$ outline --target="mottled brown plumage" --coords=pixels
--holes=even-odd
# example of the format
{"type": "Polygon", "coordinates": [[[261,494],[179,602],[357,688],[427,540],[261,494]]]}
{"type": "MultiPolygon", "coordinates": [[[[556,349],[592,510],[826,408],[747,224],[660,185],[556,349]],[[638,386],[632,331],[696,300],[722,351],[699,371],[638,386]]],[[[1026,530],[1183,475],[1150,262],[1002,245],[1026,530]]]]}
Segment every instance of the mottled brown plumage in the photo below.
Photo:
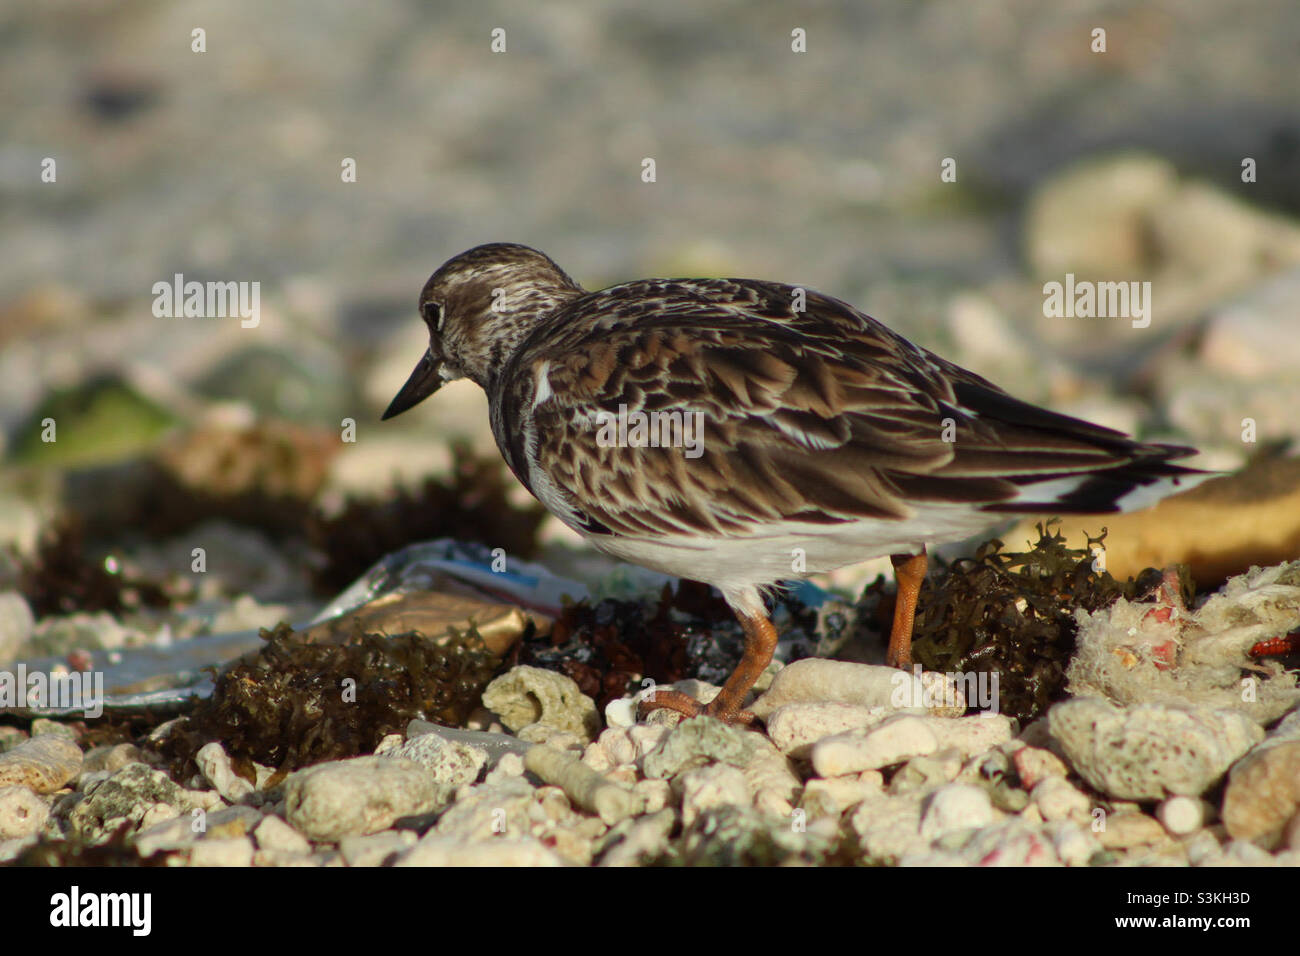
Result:
{"type": "MultiPolygon", "coordinates": [[[[384,417],[406,410],[450,378],[469,377],[488,391],[493,433],[512,472],[558,517],[610,555],[717,585],[744,622],[766,620],[758,590],[779,580],[822,571],[882,554],[923,555],[927,544],[967,537],[1004,512],[1119,510],[1136,491],[1159,492],[1192,471],[1171,463],[1192,449],[1135,443],[1122,434],[1019,401],[984,379],[916,346],[840,300],[796,287],[750,279],[649,279],[588,293],[543,254],[519,245],[493,243],[455,257],[435,272],[423,290],[420,309],[430,330],[430,349],[384,417]],[[601,425],[619,413],[669,413],[702,426],[697,448],[612,443],[601,425]]],[[[736,720],[744,690],[728,683],[723,702],[709,711],[736,720]]],[[[906,664],[911,629],[897,624],[890,657],[906,664]]],[[[756,647],[770,642],[759,624],[745,624],[756,647]]],[[[924,561],[906,565],[909,582],[924,572],[924,561]]]]}

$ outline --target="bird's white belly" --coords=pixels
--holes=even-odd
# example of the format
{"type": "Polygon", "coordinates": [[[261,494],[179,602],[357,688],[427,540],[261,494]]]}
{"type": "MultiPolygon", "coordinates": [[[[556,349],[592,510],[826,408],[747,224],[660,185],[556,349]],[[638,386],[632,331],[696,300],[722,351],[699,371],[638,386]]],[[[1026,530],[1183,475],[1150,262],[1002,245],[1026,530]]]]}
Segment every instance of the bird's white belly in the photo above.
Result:
{"type": "Polygon", "coordinates": [[[786,522],[766,526],[761,532],[748,536],[685,535],[644,538],[591,535],[587,537],[596,548],[617,558],[672,575],[703,581],[725,590],[770,584],[779,580],[799,578],[894,553],[916,553],[923,547],[963,539],[998,522],[998,518],[965,505],[928,505],[911,518],[896,521],[870,520],[832,525],[786,522]]]}

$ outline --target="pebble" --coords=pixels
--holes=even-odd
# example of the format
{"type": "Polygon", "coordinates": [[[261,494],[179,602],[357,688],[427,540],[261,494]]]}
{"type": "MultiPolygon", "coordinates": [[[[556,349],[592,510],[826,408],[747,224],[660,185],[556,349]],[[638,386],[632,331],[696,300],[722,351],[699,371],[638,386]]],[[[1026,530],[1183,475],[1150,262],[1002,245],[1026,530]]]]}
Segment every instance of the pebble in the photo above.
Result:
{"type": "Polygon", "coordinates": [[[929,840],[920,835],[922,804],[921,795],[913,793],[899,796],[884,795],[863,800],[848,817],[850,830],[857,836],[861,850],[868,864],[893,864],[909,853],[922,853],[930,851],[929,840]]]}
{"type": "Polygon", "coordinates": [[[961,716],[966,710],[965,698],[946,675],[925,672],[921,677],[890,667],[816,658],[807,658],[788,665],[777,673],[770,689],[755,701],[749,709],[763,720],[781,707],[796,703],[834,702],[870,707],[888,707],[895,710],[918,709],[939,716],[961,716]]]}
{"type": "Polygon", "coordinates": [[[253,840],[246,836],[241,837],[211,838],[200,840],[191,847],[189,853],[190,865],[200,867],[248,867],[253,864],[254,850],[253,840]]]}
{"type": "Polygon", "coordinates": [[[1228,832],[1234,839],[1251,841],[1266,849],[1273,849],[1283,844],[1288,823],[1300,816],[1300,712],[1295,712],[1284,719],[1268,738],[1232,767],[1223,800],[1222,817],[1228,832]]]}
{"type": "Polygon", "coordinates": [[[962,769],[963,763],[961,753],[953,747],[936,753],[913,758],[896,771],[890,781],[889,791],[892,795],[921,790],[929,790],[955,780],[962,769]]]}
{"type": "Polygon", "coordinates": [[[0,756],[0,787],[23,786],[39,794],[51,793],[60,789],[79,773],[83,759],[81,748],[72,740],[63,734],[49,733],[32,737],[0,756]]]}
{"type": "Polygon", "coordinates": [[[555,867],[565,865],[565,860],[534,837],[503,837],[481,841],[465,842],[455,838],[430,833],[395,860],[393,865],[399,867],[555,867]]]}
{"type": "Polygon", "coordinates": [[[0,725],[0,754],[6,753],[19,745],[27,739],[29,735],[19,728],[6,725],[0,725]]]}
{"type": "Polygon", "coordinates": [[[669,781],[660,779],[643,779],[636,782],[633,787],[642,802],[644,813],[649,814],[654,814],[673,804],[673,793],[669,781]]]}
{"type": "Polygon", "coordinates": [[[932,753],[940,748],[934,732],[926,721],[919,717],[899,714],[869,731],[854,731],[823,739],[814,745],[812,752],[812,766],[819,777],[835,777],[870,769],[878,769],[898,763],[912,757],[932,753]]]}
{"type": "Polygon", "coordinates": [[[1137,812],[1119,812],[1110,814],[1104,818],[1104,827],[1099,830],[1096,835],[1101,846],[1106,849],[1119,850],[1162,843],[1169,839],[1169,834],[1156,818],[1137,812]]]}
{"type": "Polygon", "coordinates": [[[483,783],[487,785],[496,785],[509,778],[520,778],[525,772],[524,760],[521,755],[514,753],[508,753],[501,756],[495,767],[485,775],[483,783]]]}
{"type": "Polygon", "coordinates": [[[401,758],[411,760],[423,766],[437,782],[454,787],[472,783],[477,780],[488,760],[488,753],[483,748],[444,738],[434,734],[425,734],[403,742],[382,754],[387,758],[401,758]]]}
{"type": "Polygon", "coordinates": [[[1041,782],[1050,777],[1066,778],[1069,769],[1057,755],[1046,749],[1033,746],[1023,746],[1014,751],[1011,756],[1011,761],[1023,786],[1031,791],[1041,782]]]}
{"type": "Polygon", "coordinates": [[[83,775],[88,772],[103,771],[114,773],[130,763],[146,761],[143,752],[133,744],[123,743],[119,744],[95,747],[85,753],[81,769],[83,775]]]}
{"type": "Polygon", "coordinates": [[[189,813],[141,827],[134,838],[134,847],[141,858],[147,858],[157,852],[170,852],[186,848],[197,842],[203,834],[197,828],[196,817],[189,813]]]}
{"type": "Polygon", "coordinates": [[[1206,815],[1204,802],[1196,798],[1185,796],[1175,796],[1162,801],[1156,809],[1156,817],[1168,832],[1176,836],[1191,834],[1202,828],[1206,820],[1206,815]]]}
{"type": "Polygon", "coordinates": [[[295,772],[285,781],[284,790],[287,822],[314,841],[333,842],[348,834],[374,832],[388,828],[397,819],[431,812],[445,806],[450,800],[452,788],[440,783],[423,767],[411,761],[369,756],[320,764],[295,772]]]}
{"type": "Polygon", "coordinates": [[[610,781],[577,758],[544,745],[539,745],[531,749],[524,759],[525,768],[546,782],[560,787],[575,804],[599,816],[605,824],[612,825],[640,811],[639,803],[632,789],[610,781]]]}
{"type": "Polygon", "coordinates": [[[1045,824],[1044,831],[1052,841],[1053,848],[1061,862],[1067,866],[1085,866],[1099,853],[1103,852],[1103,846],[1089,828],[1067,820],[1059,820],[1045,824]]]}
{"type": "Polygon", "coordinates": [[[839,819],[845,811],[866,800],[882,796],[883,778],[879,771],[865,771],[861,774],[828,778],[815,778],[808,781],[803,789],[799,804],[807,813],[810,818],[831,817],[839,819]]]}
{"type": "Polygon", "coordinates": [[[800,759],[807,759],[811,753],[812,745],[821,739],[851,730],[874,727],[896,713],[895,709],[881,706],[873,707],[832,702],[786,704],[778,708],[766,720],[766,729],[769,737],[781,752],[800,759]]]}
{"type": "Polygon", "coordinates": [[[1079,698],[1055,704],[1049,712],[1050,730],[1076,771],[1094,788],[1116,798],[1134,800],[1158,800],[1174,794],[1197,796],[1212,786],[1234,762],[1263,737],[1263,731],[1250,718],[1236,712],[1196,709],[1165,704],[1150,704],[1121,708],[1099,698],[1079,698]]]}
{"type": "Polygon", "coordinates": [[[50,815],[50,805],[27,786],[12,785],[0,787],[0,841],[22,838],[38,834],[50,815]]]}
{"type": "Polygon", "coordinates": [[[994,822],[996,813],[985,790],[969,784],[948,784],[931,793],[924,802],[920,828],[921,836],[934,839],[953,831],[982,828],[994,822]]]}
{"type": "MultiPolygon", "coordinates": [[[[114,832],[125,823],[143,829],[190,810],[195,804],[192,792],[180,787],[161,771],[157,771],[142,763],[131,763],[95,787],[74,807],[68,817],[73,832],[89,842],[94,842],[114,832]]],[[[219,801],[217,794],[212,794],[210,798],[219,801]]]]}
{"type": "Polygon", "coordinates": [[[276,849],[264,849],[258,848],[254,853],[251,866],[258,867],[317,867],[322,865],[322,860],[319,856],[309,853],[300,853],[276,849]]]}
{"type": "Polygon", "coordinates": [[[9,663],[19,658],[24,647],[34,632],[35,620],[29,605],[21,593],[12,590],[0,592],[0,667],[7,667],[9,663]]]}
{"type": "Polygon", "coordinates": [[[418,839],[415,833],[407,830],[390,830],[368,835],[351,835],[343,837],[339,843],[339,850],[345,863],[349,866],[362,867],[384,866],[392,857],[405,851],[417,843],[418,839]]]}
{"type": "Polygon", "coordinates": [[[1030,791],[1030,800],[1045,821],[1059,821],[1070,820],[1081,823],[1089,823],[1092,806],[1092,800],[1063,777],[1048,776],[1038,782],[1030,791]]]}
{"type": "Polygon", "coordinates": [[[754,799],[743,770],[726,764],[713,764],[680,774],[674,781],[674,789],[681,789],[683,825],[689,826],[706,811],[726,806],[749,807],[754,799]]]}
{"type": "Polygon", "coordinates": [[[600,717],[594,701],[583,693],[572,679],[556,672],[526,665],[518,665],[489,684],[482,696],[484,706],[498,714],[503,724],[517,734],[530,725],[539,724],[570,732],[587,741],[594,739],[600,728],[600,717]]]}
{"type": "Polygon", "coordinates": [[[602,731],[599,737],[586,748],[582,757],[582,762],[595,771],[601,773],[607,772],[618,766],[634,762],[638,756],[636,747],[627,728],[621,727],[610,727],[602,731]]]}
{"type": "Polygon", "coordinates": [[[252,832],[256,840],[259,850],[301,854],[310,854],[312,850],[310,841],[281,818],[273,814],[268,814],[258,821],[252,832]]]}
{"type": "Polygon", "coordinates": [[[602,843],[599,865],[614,867],[637,866],[655,858],[668,847],[670,835],[677,822],[677,814],[670,809],[662,809],[634,819],[628,820],[613,828],[602,843]]]}
{"type": "Polygon", "coordinates": [[[432,734],[446,740],[481,749],[487,754],[487,763],[489,767],[495,767],[498,761],[506,754],[515,754],[521,757],[529,750],[530,744],[508,734],[496,732],[452,728],[413,718],[408,724],[406,730],[406,740],[412,740],[420,736],[432,734]]]}
{"type": "Polygon", "coordinates": [[[978,830],[962,848],[961,856],[975,865],[1004,867],[1057,866],[1063,862],[1057,853],[1055,841],[1044,825],[1025,822],[1015,817],[978,830]]]}
{"type": "Polygon", "coordinates": [[[762,752],[775,752],[772,744],[761,735],[710,717],[697,717],[682,722],[663,738],[661,743],[643,759],[643,769],[646,776],[652,778],[665,778],[715,762],[720,762],[744,769],[762,752]]]}
{"type": "Polygon", "coordinates": [[[204,745],[195,755],[195,763],[203,777],[225,800],[233,804],[242,802],[255,792],[254,784],[240,777],[234,770],[231,759],[220,743],[215,741],[204,745]]]}

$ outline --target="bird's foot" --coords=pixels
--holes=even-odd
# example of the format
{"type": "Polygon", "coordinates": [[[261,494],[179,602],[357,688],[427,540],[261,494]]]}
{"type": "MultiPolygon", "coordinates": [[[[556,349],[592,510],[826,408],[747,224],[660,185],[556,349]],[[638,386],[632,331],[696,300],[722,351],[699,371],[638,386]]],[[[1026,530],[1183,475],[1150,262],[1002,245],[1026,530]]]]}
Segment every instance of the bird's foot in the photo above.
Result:
{"type": "Polygon", "coordinates": [[[658,709],[668,709],[684,715],[687,719],[703,715],[716,718],[725,722],[742,726],[752,726],[757,719],[753,714],[735,707],[728,708],[716,698],[708,704],[704,704],[679,691],[656,689],[651,696],[640,702],[639,711],[642,716],[651,711],[658,709]]]}

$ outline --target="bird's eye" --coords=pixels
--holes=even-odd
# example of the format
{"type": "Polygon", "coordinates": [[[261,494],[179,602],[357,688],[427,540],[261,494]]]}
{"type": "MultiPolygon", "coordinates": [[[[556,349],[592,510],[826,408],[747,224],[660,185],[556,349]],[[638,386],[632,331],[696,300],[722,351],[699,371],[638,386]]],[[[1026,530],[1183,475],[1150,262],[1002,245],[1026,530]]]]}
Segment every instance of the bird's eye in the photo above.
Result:
{"type": "Polygon", "coordinates": [[[423,318],[427,325],[436,331],[440,332],[444,318],[443,311],[441,304],[430,301],[423,303],[421,309],[423,318]]]}

